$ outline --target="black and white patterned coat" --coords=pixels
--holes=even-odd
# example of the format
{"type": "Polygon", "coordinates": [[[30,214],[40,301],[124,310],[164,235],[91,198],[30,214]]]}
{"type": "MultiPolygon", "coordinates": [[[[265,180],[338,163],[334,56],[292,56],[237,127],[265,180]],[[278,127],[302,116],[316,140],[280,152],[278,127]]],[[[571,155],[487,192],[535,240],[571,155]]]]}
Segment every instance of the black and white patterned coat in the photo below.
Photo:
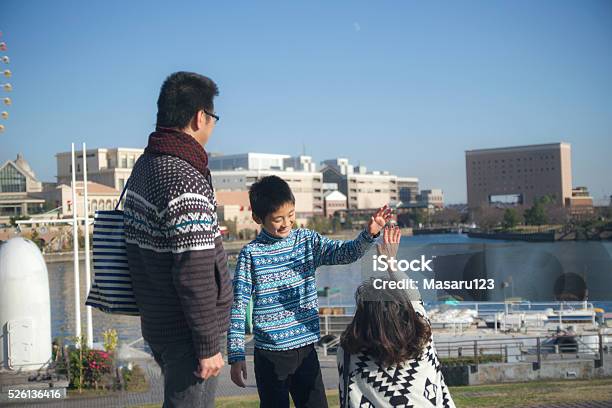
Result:
{"type": "MultiPolygon", "coordinates": [[[[456,408],[443,377],[433,338],[430,338],[424,349],[420,358],[407,360],[399,366],[384,367],[380,365],[370,356],[361,353],[350,356],[349,371],[348,397],[346,405],[342,408],[385,408],[389,407],[408,408],[425,408],[429,407],[456,408]]],[[[344,382],[343,376],[344,364],[344,351],[340,346],[337,353],[338,368],[340,375],[340,401],[343,402],[344,382]]],[[[415,311],[429,323],[423,303],[419,301],[412,301],[415,311]]]]}

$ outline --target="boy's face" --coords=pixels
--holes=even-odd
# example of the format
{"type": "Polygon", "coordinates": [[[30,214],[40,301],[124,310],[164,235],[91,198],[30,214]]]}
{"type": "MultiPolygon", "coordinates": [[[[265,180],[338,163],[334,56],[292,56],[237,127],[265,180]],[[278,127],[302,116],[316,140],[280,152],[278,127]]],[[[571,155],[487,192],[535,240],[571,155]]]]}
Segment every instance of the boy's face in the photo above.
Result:
{"type": "Polygon", "coordinates": [[[292,203],[285,203],[277,210],[267,215],[263,221],[254,216],[254,220],[264,228],[271,235],[281,238],[287,237],[290,233],[295,222],[295,205],[292,203]]]}

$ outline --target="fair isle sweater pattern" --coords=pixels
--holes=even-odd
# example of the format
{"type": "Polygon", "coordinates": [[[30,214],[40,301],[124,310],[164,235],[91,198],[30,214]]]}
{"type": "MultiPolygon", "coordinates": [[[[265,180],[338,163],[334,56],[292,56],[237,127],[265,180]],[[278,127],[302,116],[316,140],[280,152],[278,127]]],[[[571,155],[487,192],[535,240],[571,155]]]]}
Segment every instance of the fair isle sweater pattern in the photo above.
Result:
{"type": "Polygon", "coordinates": [[[135,298],[141,314],[141,326],[144,339],[150,343],[163,344],[192,341],[198,358],[210,357],[220,351],[219,334],[227,332],[232,295],[231,283],[227,267],[227,259],[217,221],[216,201],[210,180],[187,162],[175,156],[144,153],[136,163],[129,180],[124,208],[124,219],[126,247],[135,298]]]}
{"type": "Polygon", "coordinates": [[[374,242],[374,238],[365,230],[360,233],[356,239],[347,241],[329,239],[313,231],[306,229],[293,230],[287,238],[276,238],[262,229],[258,236],[240,251],[234,276],[234,302],[231,310],[230,327],[228,334],[228,358],[230,363],[245,359],[245,320],[247,305],[252,297],[253,309],[252,316],[255,347],[268,350],[286,350],[301,347],[318,341],[320,335],[317,288],[315,274],[316,269],[322,265],[348,264],[356,261],[364,255],[374,242]]]}
{"type": "Polygon", "coordinates": [[[125,215],[126,227],[126,242],[136,244],[141,248],[148,249],[158,252],[170,252],[177,253],[215,248],[215,238],[220,237],[216,209],[216,200],[211,186],[204,180],[203,176],[188,163],[174,156],[159,156],[152,158],[148,157],[139,163],[143,168],[142,173],[154,176],[138,180],[132,180],[126,195],[125,215]]]}

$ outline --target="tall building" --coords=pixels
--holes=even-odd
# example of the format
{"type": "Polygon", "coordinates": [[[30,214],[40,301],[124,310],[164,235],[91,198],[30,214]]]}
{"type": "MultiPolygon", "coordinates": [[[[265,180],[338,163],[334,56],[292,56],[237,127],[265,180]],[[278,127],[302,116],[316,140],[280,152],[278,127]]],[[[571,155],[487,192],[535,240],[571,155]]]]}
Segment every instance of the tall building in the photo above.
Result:
{"type": "Polygon", "coordinates": [[[43,211],[45,200],[39,196],[43,189],[43,185],[37,178],[29,164],[20,153],[16,159],[7,161],[0,167],[0,222],[5,223],[12,217],[27,216],[39,213],[43,211]]]}
{"type": "Polygon", "coordinates": [[[511,204],[531,206],[536,198],[546,195],[554,196],[558,205],[565,205],[566,200],[572,197],[571,144],[561,142],[557,143],[487,149],[469,150],[465,152],[466,166],[468,206],[472,209],[480,207],[501,204],[507,205],[511,204]]]}
{"type": "MultiPolygon", "coordinates": [[[[87,165],[88,181],[92,181],[121,191],[130,175],[135,162],[143,153],[145,149],[137,148],[99,148],[95,149],[88,149],[86,153],[87,165]]],[[[57,168],[57,185],[63,184],[70,185],[72,178],[71,152],[63,152],[56,154],[57,168]]],[[[75,152],[76,158],[76,180],[83,180],[82,164],[83,156],[82,151],[75,152]]]]}

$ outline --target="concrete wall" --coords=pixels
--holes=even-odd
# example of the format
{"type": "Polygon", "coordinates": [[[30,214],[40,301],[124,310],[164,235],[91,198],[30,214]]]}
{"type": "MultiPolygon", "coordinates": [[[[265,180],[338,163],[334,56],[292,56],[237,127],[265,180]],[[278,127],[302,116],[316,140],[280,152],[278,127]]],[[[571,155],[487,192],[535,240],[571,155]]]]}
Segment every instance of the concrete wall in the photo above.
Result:
{"type": "Polygon", "coordinates": [[[533,363],[492,363],[479,365],[477,371],[469,370],[469,385],[489,384],[538,380],[571,379],[587,379],[612,375],[612,357],[608,354],[604,360],[604,365],[599,368],[595,368],[595,364],[593,360],[571,360],[542,362],[542,367],[538,370],[533,370],[533,363]]]}

